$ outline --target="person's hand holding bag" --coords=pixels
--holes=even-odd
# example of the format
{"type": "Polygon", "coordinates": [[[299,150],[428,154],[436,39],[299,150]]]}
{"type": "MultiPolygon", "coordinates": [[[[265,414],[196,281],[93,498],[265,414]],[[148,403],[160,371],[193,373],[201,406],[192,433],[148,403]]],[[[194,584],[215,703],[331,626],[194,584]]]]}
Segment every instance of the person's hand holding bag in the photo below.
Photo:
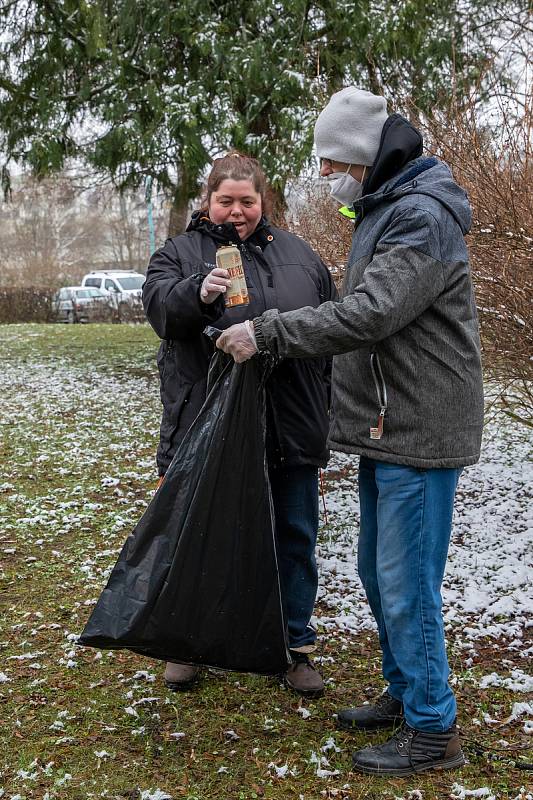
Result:
{"type": "Polygon", "coordinates": [[[244,322],[233,325],[222,333],[217,340],[216,347],[231,355],[236,363],[241,363],[248,360],[259,351],[256,343],[253,324],[249,319],[244,322]]]}
{"type": "Polygon", "coordinates": [[[208,304],[212,304],[217,298],[221,294],[225,293],[227,289],[231,284],[228,270],[216,267],[205,278],[200,289],[200,297],[203,303],[208,304]]]}

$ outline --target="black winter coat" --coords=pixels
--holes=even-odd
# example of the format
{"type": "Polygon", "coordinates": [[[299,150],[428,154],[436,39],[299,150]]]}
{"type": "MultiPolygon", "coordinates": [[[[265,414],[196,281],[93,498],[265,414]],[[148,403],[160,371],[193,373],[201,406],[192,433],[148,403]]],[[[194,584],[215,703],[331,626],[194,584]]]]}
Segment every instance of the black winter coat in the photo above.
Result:
{"type": "MultiPolygon", "coordinates": [[[[160,476],[165,473],[181,440],[205,401],[208,366],[215,347],[202,331],[208,324],[223,330],[236,323],[259,316],[267,309],[292,310],[305,306],[317,306],[336,297],[336,290],[329,271],[320,259],[304,241],[285,230],[269,227],[263,219],[250,237],[242,242],[233,224],[215,225],[200,212],[196,212],[185,234],[169,239],[151,258],[143,291],[143,302],[148,320],[162,341],[158,355],[161,397],[163,410],[157,459],[160,476]],[[216,248],[230,243],[236,243],[241,251],[250,299],[249,305],[226,309],[222,296],[209,306],[200,300],[200,288],[206,274],[214,268],[216,248]]],[[[275,368],[267,383],[267,455],[270,466],[326,465],[328,457],[327,446],[330,360],[324,358],[284,359],[275,368]]]]}

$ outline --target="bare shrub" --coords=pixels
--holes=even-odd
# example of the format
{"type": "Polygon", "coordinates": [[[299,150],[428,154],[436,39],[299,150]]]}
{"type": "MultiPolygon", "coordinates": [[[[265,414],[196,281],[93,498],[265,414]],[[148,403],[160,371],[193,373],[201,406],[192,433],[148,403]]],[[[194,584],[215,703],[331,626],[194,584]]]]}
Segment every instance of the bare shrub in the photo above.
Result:
{"type": "Polygon", "coordinates": [[[146,318],[143,307],[140,305],[130,305],[126,303],[121,303],[114,313],[114,321],[125,323],[132,323],[145,322],[146,318]]]}
{"type": "Polygon", "coordinates": [[[467,190],[473,209],[473,226],[467,238],[471,259],[481,331],[485,375],[493,385],[489,392],[490,402],[517,421],[532,426],[533,390],[533,207],[531,203],[531,187],[533,183],[533,168],[531,136],[533,117],[532,95],[529,90],[518,114],[511,113],[510,106],[500,104],[497,127],[481,126],[474,102],[460,109],[452,108],[450,113],[433,118],[425,124],[426,145],[450,166],[457,182],[467,190]]]}
{"type": "Polygon", "coordinates": [[[0,323],[43,322],[51,322],[54,318],[52,307],[52,298],[54,293],[53,289],[45,289],[38,287],[12,287],[8,288],[0,288],[0,323]]]}
{"type": "Polygon", "coordinates": [[[319,254],[326,265],[330,268],[337,286],[341,283],[352,241],[353,225],[351,221],[338,212],[339,204],[330,197],[329,190],[324,190],[313,181],[309,180],[298,187],[298,195],[294,203],[294,211],[290,220],[290,229],[307,241],[312,248],[319,254]]]}
{"type": "MultiPolygon", "coordinates": [[[[140,191],[121,194],[109,185],[92,185],[90,176],[72,176],[65,174],[39,180],[26,173],[14,177],[8,201],[0,202],[2,221],[0,228],[0,286],[33,286],[56,287],[79,284],[84,274],[94,269],[144,269],[149,259],[149,237],[145,199],[140,191]]],[[[167,207],[162,196],[154,198],[154,217],[156,242],[162,242],[167,218],[167,207]]]]}

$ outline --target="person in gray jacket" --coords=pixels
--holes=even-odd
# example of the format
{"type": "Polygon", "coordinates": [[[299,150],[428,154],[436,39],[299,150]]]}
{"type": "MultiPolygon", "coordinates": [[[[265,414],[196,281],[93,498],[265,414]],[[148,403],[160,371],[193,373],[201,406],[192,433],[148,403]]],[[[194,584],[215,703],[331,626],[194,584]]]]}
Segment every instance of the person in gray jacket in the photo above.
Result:
{"type": "Polygon", "coordinates": [[[386,690],[375,704],[340,710],[337,721],[341,728],[357,730],[401,726],[386,743],[354,752],[353,769],[373,774],[406,775],[436,767],[451,768],[464,764],[456,723],[456,702],[450,686],[443,627],[441,589],[451,530],[454,497],[461,470],[479,459],[483,416],[483,392],[477,315],[464,235],[470,227],[471,213],[466,193],[455,183],[448,167],[436,158],[422,157],[422,138],[418,130],[399,114],[387,115],[385,99],[351,86],[333,95],[315,124],[315,145],[332,193],[356,218],[341,301],[283,313],[272,309],[253,320],[253,326],[233,325],[219,339],[218,346],[242,362],[259,350],[293,358],[334,355],[332,382],[332,419],[328,441],[332,449],[359,455],[360,528],[357,567],[378,628],[386,690]]]}

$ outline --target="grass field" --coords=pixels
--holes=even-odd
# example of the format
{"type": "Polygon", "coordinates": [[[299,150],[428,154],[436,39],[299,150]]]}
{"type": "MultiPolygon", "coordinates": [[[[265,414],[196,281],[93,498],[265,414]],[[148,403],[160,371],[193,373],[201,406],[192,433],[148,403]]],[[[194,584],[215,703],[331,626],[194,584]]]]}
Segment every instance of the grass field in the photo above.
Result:
{"type": "MultiPolygon", "coordinates": [[[[369,742],[365,734],[352,736],[335,731],[334,710],[370,698],[382,689],[377,638],[364,620],[350,627],[355,596],[360,607],[365,603],[350,574],[340,581],[338,567],[341,548],[345,564],[353,551],[354,522],[347,526],[347,509],[353,508],[355,467],[346,460],[335,462],[325,480],[331,517],[321,534],[322,581],[317,615],[320,633],[319,659],[328,690],[320,700],[302,702],[273,677],[208,672],[193,693],[176,695],[163,688],[161,664],[127,652],[102,652],[75,647],[76,640],[125,539],[151,497],[157,477],[154,462],[160,410],[155,358],[158,340],[147,326],[113,325],[72,326],[0,325],[1,374],[0,507],[0,797],[10,799],[69,800],[100,797],[134,800],[215,800],[365,798],[426,800],[475,797],[532,800],[530,743],[533,711],[527,668],[533,650],[524,618],[523,602],[526,539],[518,541],[527,529],[527,488],[517,472],[509,483],[501,475],[509,463],[501,459],[484,465],[493,482],[477,492],[472,477],[460,501],[466,515],[469,505],[495,509],[482,524],[489,528],[492,516],[516,539],[500,560],[514,558],[517,565],[509,584],[499,583],[502,574],[494,572],[498,605],[488,617],[482,602],[465,606],[463,584],[449,580],[447,607],[450,636],[450,657],[468,766],[455,773],[437,772],[406,779],[371,778],[350,772],[350,751],[369,742]]],[[[457,526],[452,577],[469,570],[470,584],[491,582],[472,562],[483,562],[483,548],[460,549],[468,535],[468,516],[461,516],[457,526]]],[[[523,457],[523,440],[508,443],[523,457]]],[[[373,742],[386,738],[387,733],[372,736],[373,742]]]]}

